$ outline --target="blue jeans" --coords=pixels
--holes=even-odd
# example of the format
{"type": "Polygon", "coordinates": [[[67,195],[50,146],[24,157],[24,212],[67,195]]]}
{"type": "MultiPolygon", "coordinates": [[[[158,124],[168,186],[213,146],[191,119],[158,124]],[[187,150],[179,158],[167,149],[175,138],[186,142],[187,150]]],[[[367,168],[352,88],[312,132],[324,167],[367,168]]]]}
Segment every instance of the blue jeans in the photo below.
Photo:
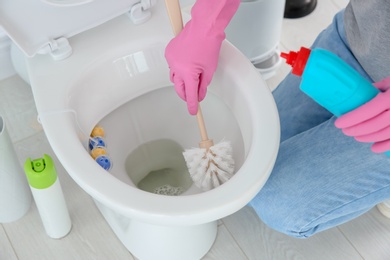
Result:
{"type": "MultiPolygon", "coordinates": [[[[281,140],[279,153],[273,170],[266,184],[249,204],[256,212],[265,224],[274,229],[294,237],[305,238],[316,233],[346,222],[363,214],[382,201],[390,198],[390,158],[383,154],[374,154],[370,149],[370,144],[357,142],[353,138],[345,136],[341,131],[334,126],[335,116],[320,106],[299,90],[300,78],[296,76],[289,74],[273,93],[279,112],[281,127],[281,140]]],[[[312,47],[316,47],[326,49],[338,55],[366,78],[372,81],[357,61],[349,48],[344,31],[343,20],[343,10],[335,16],[332,24],[318,36],[312,47]]]]}

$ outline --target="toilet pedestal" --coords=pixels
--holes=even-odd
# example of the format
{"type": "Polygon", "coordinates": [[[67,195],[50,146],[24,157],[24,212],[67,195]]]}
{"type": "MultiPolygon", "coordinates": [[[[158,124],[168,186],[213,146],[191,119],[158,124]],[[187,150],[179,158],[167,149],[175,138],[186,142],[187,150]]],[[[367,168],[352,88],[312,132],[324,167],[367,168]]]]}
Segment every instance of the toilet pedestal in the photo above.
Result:
{"type": "Polygon", "coordinates": [[[162,260],[199,260],[210,250],[217,236],[217,220],[203,224],[191,226],[173,226],[155,225],[127,218],[120,215],[95,200],[95,203],[104,217],[115,233],[128,250],[136,257],[142,260],[153,260],[157,259],[162,260]]]}

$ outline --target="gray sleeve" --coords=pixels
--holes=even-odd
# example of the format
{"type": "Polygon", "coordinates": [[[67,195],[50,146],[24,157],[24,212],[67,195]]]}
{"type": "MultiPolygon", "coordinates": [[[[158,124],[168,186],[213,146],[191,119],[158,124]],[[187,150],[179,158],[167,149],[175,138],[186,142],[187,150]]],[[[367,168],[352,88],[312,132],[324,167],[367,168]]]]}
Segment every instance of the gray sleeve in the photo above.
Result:
{"type": "Polygon", "coordinates": [[[378,81],[390,75],[390,1],[386,0],[351,0],[345,9],[344,18],[345,31],[349,45],[353,53],[362,66],[374,81],[378,81]]]}

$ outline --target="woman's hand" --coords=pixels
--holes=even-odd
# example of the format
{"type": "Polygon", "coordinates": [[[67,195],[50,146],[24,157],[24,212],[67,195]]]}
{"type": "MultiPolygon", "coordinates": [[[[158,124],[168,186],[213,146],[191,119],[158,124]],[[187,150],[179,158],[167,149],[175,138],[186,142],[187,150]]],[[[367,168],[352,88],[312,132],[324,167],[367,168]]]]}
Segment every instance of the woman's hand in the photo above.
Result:
{"type": "Polygon", "coordinates": [[[188,111],[192,115],[196,115],[198,108],[198,102],[202,101],[206,96],[207,88],[212,79],[217,67],[219,54],[222,42],[225,38],[224,31],[239,6],[240,0],[197,0],[191,11],[192,18],[185,26],[181,32],[167,45],[165,52],[165,56],[170,69],[170,79],[174,84],[175,90],[180,97],[187,102],[188,111]]]}
{"type": "Polygon", "coordinates": [[[374,98],[365,104],[348,113],[341,116],[335,122],[335,126],[342,129],[342,130],[345,135],[354,137],[357,141],[364,142],[374,143],[371,148],[373,152],[380,153],[390,151],[390,77],[389,77],[380,82],[374,83],[375,86],[382,91],[374,98]]]}

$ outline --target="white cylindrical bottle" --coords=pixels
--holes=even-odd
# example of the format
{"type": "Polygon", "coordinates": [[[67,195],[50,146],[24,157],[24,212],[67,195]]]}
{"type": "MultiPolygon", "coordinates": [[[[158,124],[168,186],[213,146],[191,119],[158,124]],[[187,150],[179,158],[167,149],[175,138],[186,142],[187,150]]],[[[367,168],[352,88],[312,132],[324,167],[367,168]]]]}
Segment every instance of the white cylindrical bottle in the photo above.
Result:
{"type": "Polygon", "coordinates": [[[281,60],[279,56],[279,45],[282,28],[283,17],[285,4],[285,0],[241,0],[240,6],[227,27],[225,31],[227,39],[235,46],[250,60],[265,79],[267,79],[274,75],[276,70],[281,64],[281,60]]]}
{"type": "Polygon", "coordinates": [[[54,165],[52,158],[44,153],[44,157],[35,160],[27,159],[24,168],[34,199],[46,233],[49,237],[58,239],[67,235],[71,228],[71,222],[68,210],[58,177],[54,165]]]}
{"type": "Polygon", "coordinates": [[[14,221],[24,216],[30,207],[32,199],[30,190],[25,176],[24,176],[22,168],[18,159],[9,135],[6,128],[4,119],[0,115],[0,223],[6,223],[14,221]]]}
{"type": "Polygon", "coordinates": [[[283,16],[285,4],[285,0],[241,0],[241,4],[226,29],[226,38],[242,52],[246,57],[252,61],[261,61],[274,52],[279,43],[282,29],[283,16]]]}

